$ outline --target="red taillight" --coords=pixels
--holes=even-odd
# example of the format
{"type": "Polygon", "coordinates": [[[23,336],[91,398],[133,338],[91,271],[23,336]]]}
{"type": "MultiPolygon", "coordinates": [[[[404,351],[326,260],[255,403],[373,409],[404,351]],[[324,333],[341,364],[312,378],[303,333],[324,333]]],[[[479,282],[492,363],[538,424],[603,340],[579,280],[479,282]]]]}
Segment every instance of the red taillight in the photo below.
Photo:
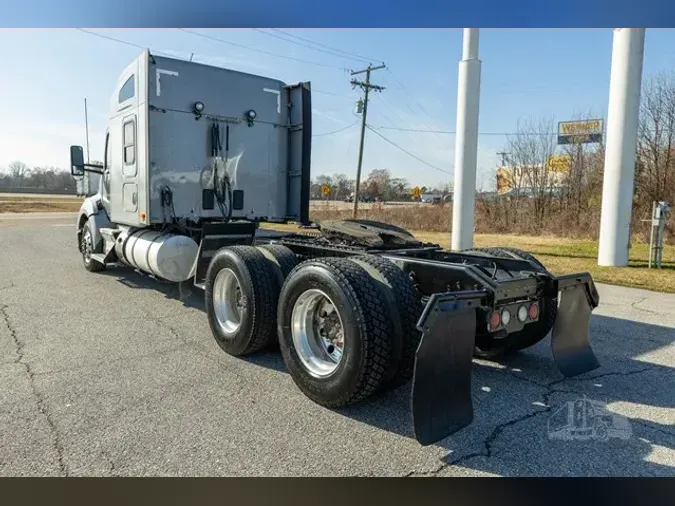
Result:
{"type": "Polygon", "coordinates": [[[501,316],[499,312],[496,311],[491,314],[489,322],[491,328],[498,328],[501,322],[501,316]]]}
{"type": "Polygon", "coordinates": [[[532,303],[529,308],[528,311],[528,315],[531,320],[536,320],[538,316],[539,311],[537,303],[532,303]]]}

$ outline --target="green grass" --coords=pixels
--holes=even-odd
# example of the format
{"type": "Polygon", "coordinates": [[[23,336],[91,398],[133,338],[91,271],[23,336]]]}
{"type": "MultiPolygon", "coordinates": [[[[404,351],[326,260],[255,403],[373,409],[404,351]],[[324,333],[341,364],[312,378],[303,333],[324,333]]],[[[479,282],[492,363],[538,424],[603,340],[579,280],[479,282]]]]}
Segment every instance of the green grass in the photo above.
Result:
{"type": "MultiPolygon", "coordinates": [[[[589,272],[596,282],[647,289],[657,291],[675,293],[675,246],[666,246],[663,253],[663,262],[662,269],[648,269],[648,244],[634,243],[631,248],[629,266],[620,268],[610,267],[601,267],[597,265],[598,246],[596,241],[572,239],[548,236],[529,236],[476,234],[474,238],[475,247],[507,246],[521,249],[532,253],[553,273],[558,275],[579,272],[589,272]]],[[[420,240],[437,244],[449,249],[450,233],[411,231],[420,240]]],[[[265,227],[283,230],[298,230],[296,225],[265,225],[265,227]]]]}

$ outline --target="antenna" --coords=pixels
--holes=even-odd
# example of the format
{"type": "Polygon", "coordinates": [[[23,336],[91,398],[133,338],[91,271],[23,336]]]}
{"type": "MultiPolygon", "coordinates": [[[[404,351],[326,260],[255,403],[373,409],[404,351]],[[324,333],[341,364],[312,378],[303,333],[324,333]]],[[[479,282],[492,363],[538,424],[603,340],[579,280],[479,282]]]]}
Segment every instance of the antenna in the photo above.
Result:
{"type": "Polygon", "coordinates": [[[90,163],[89,152],[89,142],[88,121],[87,100],[85,97],[84,102],[85,123],[86,145],[86,149],[87,163],[90,163]]]}

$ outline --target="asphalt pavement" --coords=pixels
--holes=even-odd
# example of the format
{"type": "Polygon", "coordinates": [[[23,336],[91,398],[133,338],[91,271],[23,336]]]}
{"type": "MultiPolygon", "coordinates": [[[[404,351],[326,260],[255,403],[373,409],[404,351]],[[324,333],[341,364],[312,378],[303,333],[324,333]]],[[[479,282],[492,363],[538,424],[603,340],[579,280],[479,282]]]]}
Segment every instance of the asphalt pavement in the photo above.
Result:
{"type": "Polygon", "coordinates": [[[531,349],[497,363],[474,361],[473,384],[475,423],[435,445],[421,447],[413,437],[409,416],[409,386],[347,409],[332,411],[310,402],[295,386],[277,352],[266,352],[244,360],[224,355],[211,336],[199,291],[181,303],[175,286],[161,283],[121,266],[95,274],[85,271],[75,244],[74,214],[0,217],[0,462],[1,476],[466,476],[675,476],[675,296],[599,284],[601,303],[591,321],[592,342],[602,368],[573,379],[563,379],[552,362],[548,339],[531,349]],[[566,431],[585,412],[589,420],[600,413],[610,432],[566,431]]]}

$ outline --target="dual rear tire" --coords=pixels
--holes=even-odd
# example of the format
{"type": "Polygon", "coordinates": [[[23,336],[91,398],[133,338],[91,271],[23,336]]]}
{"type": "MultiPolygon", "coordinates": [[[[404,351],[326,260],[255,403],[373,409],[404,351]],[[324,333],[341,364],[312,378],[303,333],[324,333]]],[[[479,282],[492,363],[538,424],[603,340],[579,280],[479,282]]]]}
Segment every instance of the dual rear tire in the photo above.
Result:
{"type": "Polygon", "coordinates": [[[420,298],[410,280],[402,270],[387,260],[370,255],[348,258],[317,258],[298,263],[297,258],[287,247],[277,245],[259,247],[239,246],[222,249],[212,260],[206,278],[206,305],[208,318],[214,337],[223,350],[234,356],[244,356],[277,343],[287,368],[298,388],[312,400],[327,407],[336,408],[360,401],[376,393],[401,385],[411,378],[420,335],[415,326],[423,308],[420,298]]]}
{"type": "MultiPolygon", "coordinates": [[[[474,356],[485,359],[495,359],[533,346],[543,340],[549,333],[553,327],[557,314],[557,298],[541,298],[540,307],[540,313],[538,321],[527,325],[523,330],[510,334],[504,338],[496,338],[491,335],[477,336],[474,356]]],[[[474,248],[462,252],[481,255],[483,254],[500,258],[515,259],[528,261],[532,266],[535,272],[549,273],[541,262],[532,255],[519,249],[504,247],[492,247],[490,248],[474,248]]]]}

